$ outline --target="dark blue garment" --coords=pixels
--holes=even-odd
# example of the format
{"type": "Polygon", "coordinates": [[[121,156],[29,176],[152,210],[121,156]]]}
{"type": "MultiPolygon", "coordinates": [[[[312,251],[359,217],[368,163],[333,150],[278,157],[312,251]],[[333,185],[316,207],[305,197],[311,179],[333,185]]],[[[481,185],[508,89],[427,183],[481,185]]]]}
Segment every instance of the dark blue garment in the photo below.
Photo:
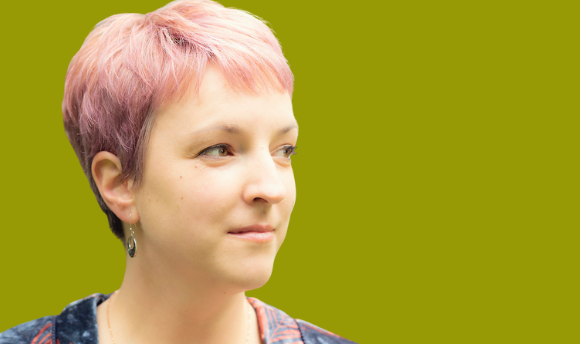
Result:
{"type": "MultiPolygon", "coordinates": [[[[69,304],[59,315],[40,318],[14,327],[0,334],[0,344],[98,344],[97,306],[109,298],[112,294],[101,294],[97,293],[69,304]]],[[[282,311],[255,298],[247,297],[256,312],[262,340],[264,344],[352,344],[353,342],[302,320],[292,318],[282,311]]]]}

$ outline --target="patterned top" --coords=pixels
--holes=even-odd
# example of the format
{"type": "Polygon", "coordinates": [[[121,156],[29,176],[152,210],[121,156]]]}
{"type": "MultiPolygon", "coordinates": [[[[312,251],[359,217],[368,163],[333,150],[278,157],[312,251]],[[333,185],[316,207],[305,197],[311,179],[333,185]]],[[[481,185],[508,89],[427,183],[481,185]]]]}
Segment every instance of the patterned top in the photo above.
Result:
{"type": "MultiPolygon", "coordinates": [[[[112,294],[102,294],[98,293],[73,302],[64,308],[61,314],[54,316],[48,316],[27,322],[0,333],[0,344],[98,344],[97,306],[109,298],[112,294]]],[[[255,298],[246,297],[256,312],[261,337],[263,344],[348,344],[355,343],[305,321],[292,318],[282,311],[255,298]]]]}

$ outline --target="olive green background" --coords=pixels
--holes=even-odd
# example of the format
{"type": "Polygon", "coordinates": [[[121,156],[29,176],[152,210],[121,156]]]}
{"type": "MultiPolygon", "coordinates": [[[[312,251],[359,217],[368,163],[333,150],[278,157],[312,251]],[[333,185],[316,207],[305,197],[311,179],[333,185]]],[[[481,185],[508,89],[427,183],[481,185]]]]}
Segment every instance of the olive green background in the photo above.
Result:
{"type": "MultiPolygon", "coordinates": [[[[359,343],[576,343],[580,341],[578,302],[578,147],[579,86],[578,13],[570,1],[379,1],[371,2],[226,0],[223,5],[244,9],[270,22],[295,75],[294,112],[300,126],[297,155],[292,156],[298,194],[287,237],[277,257],[272,278],[263,288],[246,293],[289,313],[359,343]]],[[[63,130],[61,109],[66,68],[95,23],[113,14],[129,12],[146,13],[161,7],[166,1],[74,1],[13,1],[3,4],[2,39],[1,196],[2,235],[0,241],[0,331],[41,316],[57,314],[69,303],[96,292],[109,293],[120,287],[124,272],[125,256],[120,242],[111,233],[63,130]]]]}

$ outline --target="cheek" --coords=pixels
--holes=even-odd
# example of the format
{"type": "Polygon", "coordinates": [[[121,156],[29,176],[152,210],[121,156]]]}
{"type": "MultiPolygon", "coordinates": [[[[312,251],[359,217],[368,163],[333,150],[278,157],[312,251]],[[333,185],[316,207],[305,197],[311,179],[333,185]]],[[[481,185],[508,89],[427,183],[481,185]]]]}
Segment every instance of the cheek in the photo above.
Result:
{"type": "Polygon", "coordinates": [[[138,205],[142,219],[142,225],[152,249],[156,251],[161,251],[176,257],[188,256],[199,264],[204,264],[205,258],[213,256],[223,237],[223,233],[231,223],[228,219],[228,214],[236,201],[234,187],[227,180],[233,180],[201,166],[197,168],[192,164],[186,166],[180,163],[158,165],[164,168],[154,167],[148,170],[143,182],[143,188],[138,197],[138,205]]]}
{"type": "Polygon", "coordinates": [[[228,214],[238,200],[239,186],[235,185],[236,179],[225,171],[219,171],[219,169],[213,169],[191,161],[181,161],[166,169],[171,172],[158,175],[159,181],[154,188],[160,199],[159,204],[152,204],[161,208],[164,213],[159,215],[165,218],[167,223],[171,223],[171,231],[181,240],[200,243],[207,243],[212,242],[231,224],[228,220],[228,214]],[[170,215],[171,219],[167,219],[166,215],[170,215]]]}
{"type": "Polygon", "coordinates": [[[287,176],[285,183],[286,189],[286,196],[284,200],[286,202],[286,206],[287,210],[291,213],[294,207],[296,200],[296,187],[294,175],[292,170],[290,170],[290,172],[287,176]]]}
{"type": "Polygon", "coordinates": [[[239,187],[236,183],[236,177],[229,171],[222,171],[204,166],[200,164],[193,165],[193,172],[183,168],[183,173],[180,177],[179,194],[179,202],[187,207],[187,211],[194,212],[198,215],[206,215],[204,216],[197,216],[198,219],[210,217],[214,213],[222,213],[224,209],[230,209],[231,205],[239,191],[239,187]]]}
{"type": "Polygon", "coordinates": [[[279,233],[282,235],[282,240],[285,236],[290,220],[291,215],[296,202],[296,189],[294,177],[292,173],[289,173],[284,180],[284,184],[286,188],[286,194],[284,199],[277,206],[279,210],[280,214],[280,219],[284,229],[283,233],[279,233]]]}

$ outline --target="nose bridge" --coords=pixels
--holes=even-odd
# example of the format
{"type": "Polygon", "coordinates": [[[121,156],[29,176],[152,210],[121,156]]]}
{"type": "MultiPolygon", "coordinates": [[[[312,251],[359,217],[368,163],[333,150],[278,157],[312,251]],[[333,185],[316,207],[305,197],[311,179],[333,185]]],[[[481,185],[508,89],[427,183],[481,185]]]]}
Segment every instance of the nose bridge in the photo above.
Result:
{"type": "Polygon", "coordinates": [[[249,180],[247,187],[247,197],[250,202],[257,198],[261,198],[271,203],[279,203],[285,196],[286,190],[276,163],[267,146],[261,145],[253,152],[248,160],[249,180]]]}

